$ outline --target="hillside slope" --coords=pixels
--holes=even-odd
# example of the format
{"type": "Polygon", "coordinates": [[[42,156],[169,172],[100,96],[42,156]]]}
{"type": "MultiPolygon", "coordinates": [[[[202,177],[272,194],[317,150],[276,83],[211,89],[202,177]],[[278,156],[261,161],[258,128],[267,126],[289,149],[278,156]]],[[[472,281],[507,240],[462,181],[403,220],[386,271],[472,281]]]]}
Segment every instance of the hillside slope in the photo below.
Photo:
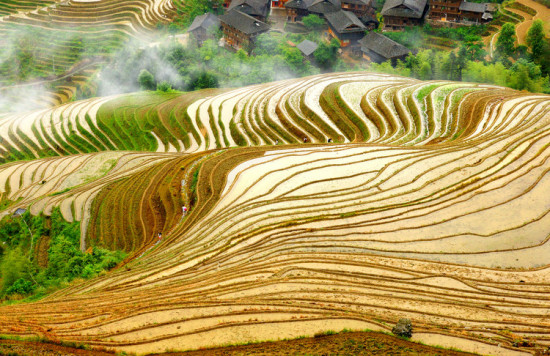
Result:
{"type": "Polygon", "coordinates": [[[21,110],[14,107],[13,103],[26,108],[42,108],[71,101],[79,90],[95,84],[90,83],[90,79],[97,74],[101,65],[105,64],[113,53],[121,49],[130,38],[150,39],[157,24],[167,23],[169,18],[176,12],[172,2],[168,0],[34,0],[11,0],[0,3],[0,95],[0,112],[21,110]]]}
{"type": "Polygon", "coordinates": [[[169,349],[191,349],[231,343],[312,335],[321,330],[368,329],[389,331],[400,316],[413,319],[416,339],[486,354],[512,355],[533,352],[550,343],[550,291],[548,262],[550,167],[550,97],[523,93],[493,86],[448,82],[426,82],[371,73],[338,73],[231,90],[162,95],[144,93],[72,103],[48,110],[0,118],[0,134],[5,164],[0,166],[1,200],[13,202],[2,212],[7,215],[19,207],[29,207],[34,214],[59,206],[66,219],[83,221],[82,249],[93,244],[132,252],[127,262],[113,272],[63,290],[35,303],[0,307],[0,333],[38,335],[131,352],[160,352],[169,349]],[[182,206],[190,207],[190,212],[182,217],[182,206]]]}

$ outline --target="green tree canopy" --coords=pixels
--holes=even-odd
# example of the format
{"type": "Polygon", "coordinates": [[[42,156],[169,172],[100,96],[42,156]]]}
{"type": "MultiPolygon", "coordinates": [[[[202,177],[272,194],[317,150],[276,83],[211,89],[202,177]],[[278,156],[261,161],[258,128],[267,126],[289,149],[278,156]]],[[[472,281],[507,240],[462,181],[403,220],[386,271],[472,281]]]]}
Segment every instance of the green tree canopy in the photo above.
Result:
{"type": "Polygon", "coordinates": [[[527,33],[526,41],[532,54],[532,58],[536,61],[540,60],[542,56],[545,51],[545,46],[547,45],[544,32],[544,23],[540,18],[533,22],[527,33]]]}
{"type": "Polygon", "coordinates": [[[173,90],[172,85],[167,81],[162,81],[162,82],[157,84],[157,91],[162,92],[172,92],[173,90]]]}
{"type": "Polygon", "coordinates": [[[194,90],[210,88],[218,88],[219,84],[217,76],[213,73],[206,71],[202,71],[193,79],[189,85],[189,90],[194,90]]]}
{"type": "Polygon", "coordinates": [[[340,46],[339,42],[335,39],[332,39],[330,43],[323,41],[315,51],[313,54],[316,61],[319,66],[324,69],[328,69],[334,65],[338,58],[338,50],[340,46]]]}
{"type": "Polygon", "coordinates": [[[484,44],[480,36],[469,35],[465,37],[463,46],[465,47],[468,60],[473,60],[482,61],[486,55],[486,51],[484,49],[484,44]]]}
{"type": "Polygon", "coordinates": [[[148,70],[144,69],[139,73],[138,80],[138,82],[140,86],[143,90],[155,90],[156,88],[156,82],[154,77],[148,70]]]}
{"type": "Polygon", "coordinates": [[[517,38],[515,28],[513,24],[509,23],[505,23],[502,28],[497,40],[495,48],[495,53],[497,58],[508,61],[508,58],[514,55],[515,51],[515,42],[517,38]]]}
{"type": "Polygon", "coordinates": [[[274,55],[278,53],[279,45],[281,41],[281,34],[274,32],[267,32],[269,33],[264,33],[260,35],[256,38],[254,51],[253,51],[255,55],[264,55],[262,54],[270,55],[274,55]]]}
{"type": "Polygon", "coordinates": [[[309,15],[302,18],[302,21],[305,27],[310,31],[317,31],[321,29],[325,26],[325,20],[314,14],[309,15]]]}
{"type": "Polygon", "coordinates": [[[519,59],[510,69],[510,76],[508,85],[514,89],[523,90],[527,90],[533,92],[541,92],[548,84],[548,77],[543,77],[540,66],[537,65],[524,59],[519,59]]]}

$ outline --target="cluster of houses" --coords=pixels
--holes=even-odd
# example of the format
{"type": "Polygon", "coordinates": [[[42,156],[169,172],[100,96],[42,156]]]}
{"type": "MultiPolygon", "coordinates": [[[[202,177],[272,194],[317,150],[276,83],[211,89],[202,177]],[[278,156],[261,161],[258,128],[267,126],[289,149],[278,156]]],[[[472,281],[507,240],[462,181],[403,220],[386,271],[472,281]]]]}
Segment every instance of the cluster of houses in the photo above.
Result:
{"type": "MultiPolygon", "coordinates": [[[[325,19],[328,26],[324,34],[339,41],[342,48],[350,47],[356,53],[360,51],[365,59],[379,63],[388,60],[396,61],[404,58],[412,51],[381,34],[371,31],[380,25],[376,18],[372,0],[224,0],[225,14],[218,16],[208,13],[195,18],[188,31],[196,38],[199,45],[206,39],[211,37],[215,30],[222,29],[224,45],[237,49],[252,49],[256,37],[273,29],[266,21],[273,8],[284,12],[288,23],[300,22],[304,17],[313,14],[325,19]]],[[[490,21],[495,10],[490,4],[472,3],[462,0],[424,0],[386,0],[381,13],[384,19],[384,31],[401,30],[408,26],[421,25],[426,19],[432,23],[441,26],[450,26],[465,25],[490,21]]],[[[317,45],[308,40],[297,46],[306,57],[310,57],[317,45]]]]}
{"type": "Polygon", "coordinates": [[[405,26],[411,26],[420,25],[427,16],[430,23],[441,26],[454,27],[460,25],[480,24],[485,23],[493,19],[493,13],[497,10],[493,3],[474,3],[461,0],[431,0],[428,4],[428,0],[387,0],[384,5],[381,13],[384,18],[384,30],[391,30],[389,31],[402,30],[405,26]]]}

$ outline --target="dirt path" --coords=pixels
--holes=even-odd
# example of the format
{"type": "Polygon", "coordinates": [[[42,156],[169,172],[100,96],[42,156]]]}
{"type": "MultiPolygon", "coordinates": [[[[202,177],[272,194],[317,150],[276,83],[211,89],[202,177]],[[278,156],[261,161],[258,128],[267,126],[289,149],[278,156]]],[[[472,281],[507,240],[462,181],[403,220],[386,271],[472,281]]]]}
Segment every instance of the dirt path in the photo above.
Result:
{"type": "Polygon", "coordinates": [[[538,13],[534,16],[512,9],[507,9],[514,12],[519,13],[524,16],[525,20],[516,26],[516,31],[518,39],[518,43],[522,45],[526,44],[525,40],[529,29],[533,22],[538,19],[542,19],[545,24],[545,29],[547,33],[550,32],[550,9],[543,5],[532,0],[517,0],[517,3],[527,6],[535,10],[538,13]]]}
{"type": "MultiPolygon", "coordinates": [[[[520,10],[510,8],[506,8],[506,10],[522,16],[525,20],[516,25],[517,45],[525,45],[527,33],[533,22],[537,19],[541,19],[544,21],[546,33],[550,33],[550,9],[543,5],[532,0],[517,0],[517,3],[524,5],[533,9],[537,12],[535,16],[533,16],[520,10]]],[[[488,54],[488,59],[492,58],[498,36],[502,26],[494,26],[498,28],[498,32],[492,34],[483,38],[484,43],[488,54]]]]}

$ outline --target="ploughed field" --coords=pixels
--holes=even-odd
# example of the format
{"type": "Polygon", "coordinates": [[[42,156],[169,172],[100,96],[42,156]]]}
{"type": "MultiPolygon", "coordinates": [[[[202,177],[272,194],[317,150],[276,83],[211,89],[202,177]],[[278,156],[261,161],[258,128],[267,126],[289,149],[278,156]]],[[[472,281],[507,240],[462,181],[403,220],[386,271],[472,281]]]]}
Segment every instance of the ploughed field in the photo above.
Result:
{"type": "Polygon", "coordinates": [[[439,81],[425,82],[387,75],[360,72],[323,75],[241,88],[177,94],[142,93],[81,101],[40,111],[0,116],[0,186],[4,215],[26,206],[35,214],[59,207],[65,219],[81,221],[83,251],[92,245],[127,250],[131,255],[122,266],[93,280],[75,284],[35,303],[0,307],[0,334],[34,335],[115,350],[140,353],[192,349],[234,343],[311,335],[325,330],[362,329],[389,331],[400,317],[410,317],[415,328],[413,340],[487,354],[509,355],[538,352],[550,344],[550,282],[549,257],[550,212],[550,101],[547,95],[529,94],[495,86],[439,81]],[[183,217],[182,206],[191,210],[183,217]]]}

